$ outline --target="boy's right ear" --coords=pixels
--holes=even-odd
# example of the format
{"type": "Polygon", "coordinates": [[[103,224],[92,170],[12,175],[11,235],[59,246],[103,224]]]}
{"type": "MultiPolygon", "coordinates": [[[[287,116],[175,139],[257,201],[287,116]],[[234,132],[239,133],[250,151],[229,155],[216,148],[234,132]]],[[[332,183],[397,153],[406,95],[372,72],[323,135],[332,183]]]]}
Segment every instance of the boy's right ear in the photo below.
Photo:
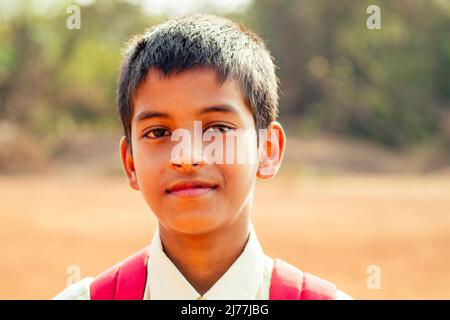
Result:
{"type": "Polygon", "coordinates": [[[134,160],[132,155],[128,147],[125,136],[122,136],[120,140],[120,153],[122,165],[124,171],[127,177],[130,187],[134,189],[135,190],[140,190],[138,183],[134,164],[134,160]]]}

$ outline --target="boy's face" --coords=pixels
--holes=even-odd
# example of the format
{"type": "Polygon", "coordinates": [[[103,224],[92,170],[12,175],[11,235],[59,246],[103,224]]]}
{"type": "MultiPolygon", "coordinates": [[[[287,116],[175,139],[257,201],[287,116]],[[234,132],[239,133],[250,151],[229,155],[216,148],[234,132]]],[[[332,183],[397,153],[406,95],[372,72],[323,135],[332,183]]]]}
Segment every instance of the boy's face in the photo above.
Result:
{"type": "Polygon", "coordinates": [[[245,149],[234,151],[258,154],[256,163],[233,164],[207,163],[202,150],[210,141],[194,145],[194,121],[201,121],[201,133],[208,132],[223,136],[237,129],[255,129],[252,112],[245,102],[237,83],[230,79],[221,85],[217,80],[215,71],[204,68],[193,69],[165,77],[158,69],[152,68],[137,89],[133,102],[134,107],[131,128],[132,155],[127,147],[124,136],[121,140],[121,151],[122,163],[132,188],[141,191],[147,203],[165,228],[187,234],[199,234],[214,230],[250,213],[255,181],[262,163],[275,166],[274,173],[280,165],[284,148],[284,134],[280,125],[274,122],[273,126],[279,126],[281,137],[278,141],[279,155],[265,162],[258,150],[256,139],[246,140],[245,149]],[[193,158],[173,157],[173,150],[181,141],[172,141],[171,136],[176,129],[186,129],[192,138],[190,151],[193,158]]]}

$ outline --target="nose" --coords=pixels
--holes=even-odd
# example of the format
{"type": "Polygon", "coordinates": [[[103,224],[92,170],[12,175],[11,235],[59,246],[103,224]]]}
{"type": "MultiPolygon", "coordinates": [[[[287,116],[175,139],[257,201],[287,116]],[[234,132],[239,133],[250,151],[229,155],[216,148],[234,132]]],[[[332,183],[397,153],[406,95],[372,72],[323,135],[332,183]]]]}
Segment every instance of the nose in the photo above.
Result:
{"type": "Polygon", "coordinates": [[[187,152],[182,152],[181,154],[177,153],[171,156],[171,166],[175,169],[180,170],[191,171],[196,168],[200,168],[204,166],[205,162],[203,158],[202,149],[201,147],[199,148],[192,148],[191,150],[187,150],[187,152]]]}

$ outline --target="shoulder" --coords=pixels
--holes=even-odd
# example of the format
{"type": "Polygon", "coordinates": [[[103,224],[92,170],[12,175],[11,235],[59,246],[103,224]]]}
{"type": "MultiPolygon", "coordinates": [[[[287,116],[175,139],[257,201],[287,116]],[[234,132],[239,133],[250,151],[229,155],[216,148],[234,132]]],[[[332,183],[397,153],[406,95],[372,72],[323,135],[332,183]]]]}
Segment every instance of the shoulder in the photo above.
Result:
{"type": "Polygon", "coordinates": [[[61,292],[54,297],[53,300],[90,300],[90,286],[94,278],[92,277],[87,277],[69,286],[61,292]]]}
{"type": "Polygon", "coordinates": [[[346,293],[337,289],[335,284],[327,280],[310,273],[303,272],[298,268],[281,259],[272,259],[267,257],[266,267],[265,269],[266,273],[272,271],[270,282],[272,282],[274,269],[278,269],[277,274],[277,279],[282,280],[281,283],[288,283],[290,279],[295,278],[299,275],[303,274],[304,279],[302,283],[304,289],[313,294],[311,296],[304,299],[318,299],[317,294],[319,293],[325,296],[332,297],[336,300],[354,300],[346,293]]]}
{"type": "Polygon", "coordinates": [[[353,298],[346,293],[342,291],[337,289],[336,292],[336,294],[335,299],[338,300],[353,300],[353,298]]]}

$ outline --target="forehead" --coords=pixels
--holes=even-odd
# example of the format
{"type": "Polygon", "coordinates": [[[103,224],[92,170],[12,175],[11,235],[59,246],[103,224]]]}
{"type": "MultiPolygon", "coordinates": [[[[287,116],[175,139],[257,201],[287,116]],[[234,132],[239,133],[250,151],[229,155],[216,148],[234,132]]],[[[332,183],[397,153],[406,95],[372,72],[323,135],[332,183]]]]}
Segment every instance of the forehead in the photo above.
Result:
{"type": "Polygon", "coordinates": [[[138,115],[143,112],[161,112],[169,114],[173,117],[187,117],[196,114],[203,108],[212,106],[229,105],[242,116],[251,116],[251,110],[246,102],[238,84],[235,80],[229,79],[222,83],[219,80],[217,74],[213,69],[207,68],[196,68],[176,73],[165,75],[157,68],[150,68],[147,73],[145,80],[138,86],[133,99],[133,123],[138,115]]]}

